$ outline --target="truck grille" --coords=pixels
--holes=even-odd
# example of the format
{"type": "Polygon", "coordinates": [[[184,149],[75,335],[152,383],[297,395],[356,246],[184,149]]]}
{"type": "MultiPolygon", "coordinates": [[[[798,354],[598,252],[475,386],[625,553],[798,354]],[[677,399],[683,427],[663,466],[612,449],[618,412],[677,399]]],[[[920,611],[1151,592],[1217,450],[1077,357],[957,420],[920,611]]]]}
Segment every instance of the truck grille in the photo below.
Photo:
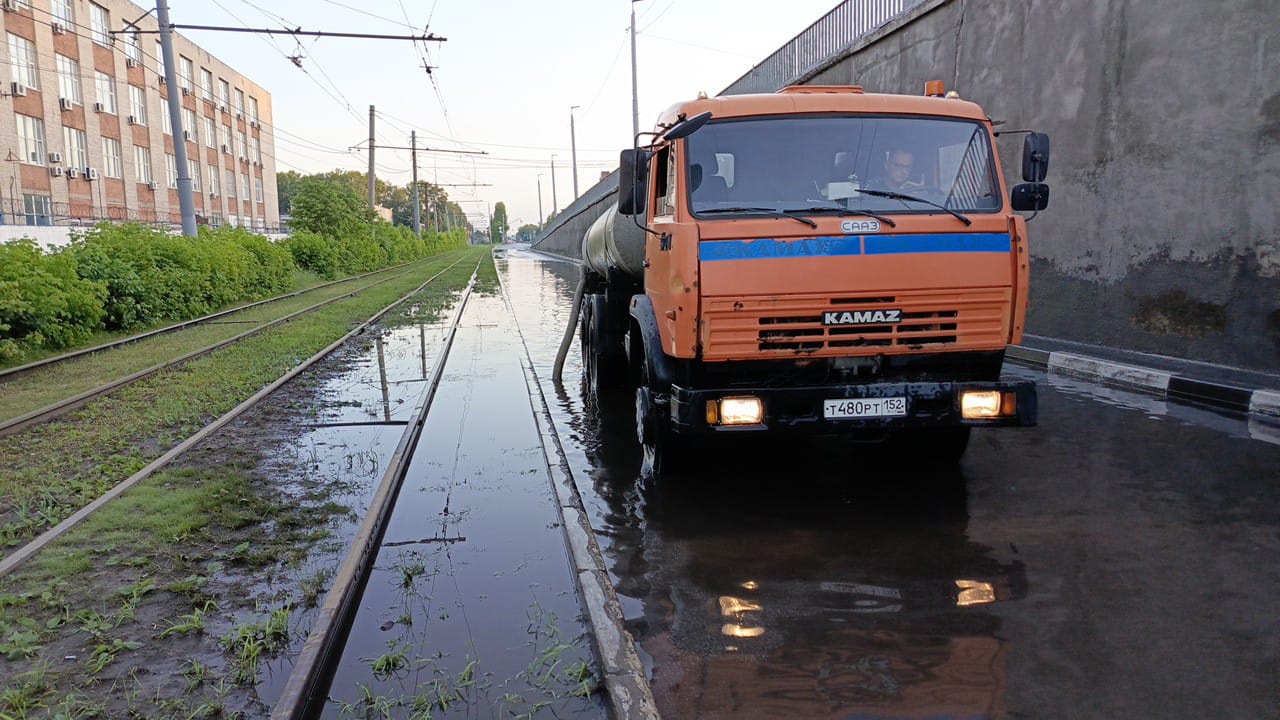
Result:
{"type": "Polygon", "coordinates": [[[746,359],[772,356],[890,354],[952,350],[996,349],[1004,346],[1009,335],[1008,319],[1011,294],[1008,288],[967,291],[920,291],[887,296],[752,298],[704,298],[704,322],[701,336],[704,359],[746,359]],[[825,312],[871,312],[891,309],[900,311],[899,322],[823,325],[825,312]]]}

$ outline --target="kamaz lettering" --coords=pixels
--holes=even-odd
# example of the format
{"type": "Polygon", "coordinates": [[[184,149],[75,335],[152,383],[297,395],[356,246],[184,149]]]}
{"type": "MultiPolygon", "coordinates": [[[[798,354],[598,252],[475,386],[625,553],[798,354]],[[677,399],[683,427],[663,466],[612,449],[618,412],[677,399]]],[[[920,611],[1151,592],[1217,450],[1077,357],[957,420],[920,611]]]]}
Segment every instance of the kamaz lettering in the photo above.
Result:
{"type": "Polygon", "coordinates": [[[829,311],[823,313],[823,325],[851,325],[897,323],[901,321],[901,310],[897,309],[861,311],[829,311]]]}

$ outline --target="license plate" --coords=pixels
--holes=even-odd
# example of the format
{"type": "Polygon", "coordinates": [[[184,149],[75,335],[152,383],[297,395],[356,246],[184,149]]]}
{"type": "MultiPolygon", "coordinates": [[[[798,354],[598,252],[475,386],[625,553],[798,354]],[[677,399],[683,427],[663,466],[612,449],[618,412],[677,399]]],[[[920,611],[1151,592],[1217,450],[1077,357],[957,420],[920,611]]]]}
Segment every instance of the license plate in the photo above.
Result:
{"type": "Polygon", "coordinates": [[[907,415],[907,405],[905,397],[889,397],[887,398],[877,398],[839,399],[825,400],[823,410],[825,419],[887,417],[898,417],[907,415]]]}

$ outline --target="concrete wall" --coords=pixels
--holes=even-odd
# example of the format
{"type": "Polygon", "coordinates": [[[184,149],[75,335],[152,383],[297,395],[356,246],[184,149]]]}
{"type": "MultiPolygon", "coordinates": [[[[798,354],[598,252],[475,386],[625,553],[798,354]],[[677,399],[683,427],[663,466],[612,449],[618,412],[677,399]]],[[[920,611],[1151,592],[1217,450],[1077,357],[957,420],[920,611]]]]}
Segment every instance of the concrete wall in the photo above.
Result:
{"type": "Polygon", "coordinates": [[[563,209],[546,227],[532,245],[542,251],[555,253],[574,258],[580,258],[582,240],[588,228],[598,218],[616,201],[618,180],[616,170],[587,190],[572,203],[563,209]]]}
{"type": "MultiPolygon", "coordinates": [[[[1013,129],[1030,128],[1049,133],[1053,142],[1051,207],[1031,223],[1033,267],[1029,332],[1272,371],[1280,369],[1280,82],[1280,5],[1273,0],[1224,0],[1212,3],[1177,3],[1134,0],[981,0],[932,0],[876,34],[839,62],[805,81],[811,84],[859,84],[871,91],[920,93],[926,80],[939,78],[1013,129]]],[[[999,142],[1011,183],[1021,147],[1021,136],[1008,136],[999,142]]]]}
{"type": "MultiPolygon", "coordinates": [[[[868,91],[919,94],[927,80],[939,79],[981,105],[1007,129],[1036,129],[1052,136],[1051,206],[1031,223],[1033,266],[1029,333],[1271,371],[1280,369],[1280,7],[1276,0],[1223,0],[1213,3],[1179,3],[1132,0],[928,0],[856,44],[826,68],[800,81],[809,84],[863,85],[868,91]]],[[[602,196],[589,191],[545,232],[543,249],[575,256],[583,230],[603,211],[602,196]]],[[[1016,183],[1022,136],[1012,135],[999,140],[1008,180],[1016,183]]]]}

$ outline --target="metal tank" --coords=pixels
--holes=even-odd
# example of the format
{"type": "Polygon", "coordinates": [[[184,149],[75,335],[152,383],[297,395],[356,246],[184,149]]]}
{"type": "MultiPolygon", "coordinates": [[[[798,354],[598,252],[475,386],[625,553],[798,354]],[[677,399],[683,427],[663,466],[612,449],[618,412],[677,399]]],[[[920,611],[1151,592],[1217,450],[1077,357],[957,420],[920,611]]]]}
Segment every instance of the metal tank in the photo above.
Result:
{"type": "Polygon", "coordinates": [[[616,204],[612,204],[590,227],[584,236],[581,256],[585,266],[606,277],[612,268],[637,278],[642,278],[644,271],[643,265],[645,253],[645,231],[636,224],[637,219],[619,214],[616,204]]]}

